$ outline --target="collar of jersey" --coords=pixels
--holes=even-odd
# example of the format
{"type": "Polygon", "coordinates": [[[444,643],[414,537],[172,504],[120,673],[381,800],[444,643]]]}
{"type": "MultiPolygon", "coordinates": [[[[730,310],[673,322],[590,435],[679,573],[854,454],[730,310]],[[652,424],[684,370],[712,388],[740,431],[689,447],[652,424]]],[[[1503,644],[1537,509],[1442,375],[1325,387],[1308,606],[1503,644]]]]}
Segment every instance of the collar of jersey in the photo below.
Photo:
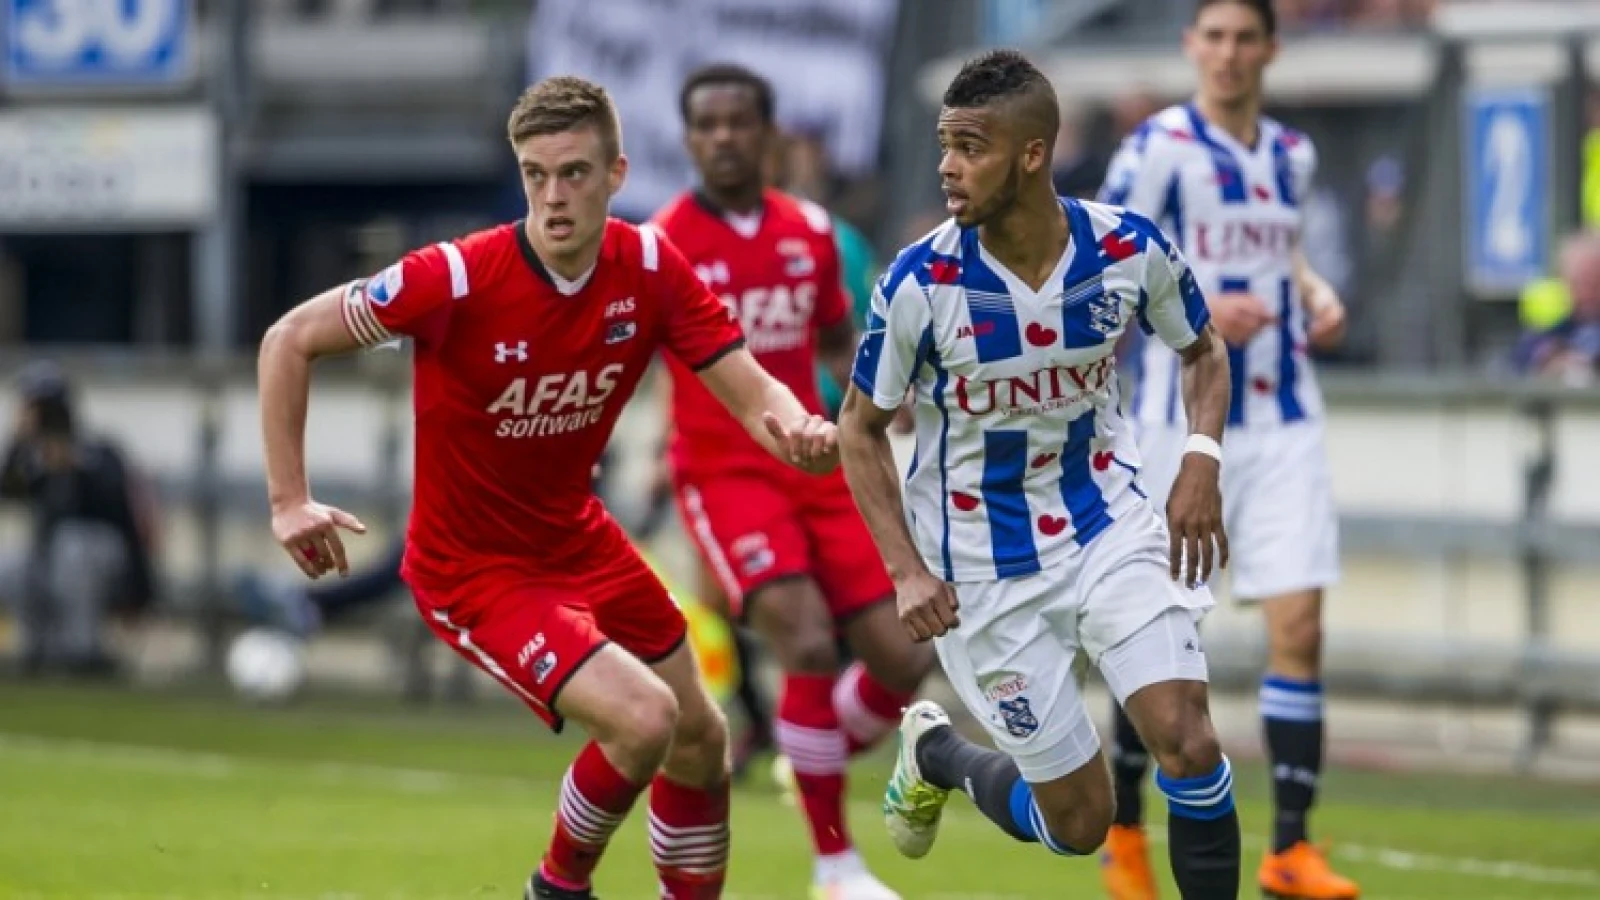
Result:
{"type": "Polygon", "coordinates": [[[602,246],[594,266],[574,280],[568,280],[550,271],[536,252],[527,233],[528,220],[525,218],[516,222],[515,227],[518,248],[524,261],[533,273],[564,296],[572,296],[580,292],[591,279],[601,260],[607,257],[611,251],[611,242],[609,238],[609,222],[606,234],[602,235],[602,246]]]}
{"type": "Polygon", "coordinates": [[[696,188],[692,193],[693,202],[707,213],[723,221],[743,237],[748,239],[758,233],[768,208],[767,191],[763,189],[761,203],[750,214],[733,213],[717,205],[702,189],[696,188]],[[757,226],[748,233],[735,220],[753,221],[757,226]]]}

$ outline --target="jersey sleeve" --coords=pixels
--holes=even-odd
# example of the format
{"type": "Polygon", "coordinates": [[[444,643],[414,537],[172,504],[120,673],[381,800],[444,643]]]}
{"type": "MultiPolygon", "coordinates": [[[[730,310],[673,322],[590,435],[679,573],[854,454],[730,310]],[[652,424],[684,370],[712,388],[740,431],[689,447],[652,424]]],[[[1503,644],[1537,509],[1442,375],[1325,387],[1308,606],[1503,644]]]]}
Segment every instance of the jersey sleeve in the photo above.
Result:
{"type": "Polygon", "coordinates": [[[868,323],[858,350],[852,373],[852,381],[879,409],[890,411],[899,408],[921,365],[927,361],[932,348],[932,314],[929,302],[915,278],[906,275],[899,264],[885,274],[874,289],[868,323]]]}
{"type": "Polygon", "coordinates": [[[695,371],[703,370],[744,344],[744,337],[732,311],[701,281],[681,252],[653,226],[647,225],[639,229],[645,268],[648,274],[654,266],[663,291],[662,299],[665,312],[663,342],[667,351],[695,371]]]}
{"type": "Polygon", "coordinates": [[[344,322],[351,335],[363,346],[372,347],[405,335],[426,340],[437,338],[445,328],[453,302],[466,296],[470,289],[466,261],[459,246],[450,242],[443,242],[413,252],[374,276],[352,282],[345,289],[343,310],[344,322]]]}
{"type": "Polygon", "coordinates": [[[817,275],[819,290],[814,316],[814,324],[820,328],[829,328],[846,319],[850,315],[851,304],[847,294],[841,262],[841,257],[836,231],[817,242],[820,252],[817,275]]]}
{"type": "Polygon", "coordinates": [[[1152,218],[1161,217],[1176,169],[1170,144],[1154,123],[1146,123],[1124,139],[1108,167],[1106,178],[1097,199],[1101,202],[1126,208],[1152,218]]]}
{"type": "Polygon", "coordinates": [[[1295,182],[1296,197],[1310,198],[1319,160],[1314,144],[1307,136],[1294,132],[1290,152],[1291,168],[1295,182]]]}
{"type": "Polygon", "coordinates": [[[1145,282],[1139,310],[1141,325],[1156,335],[1172,349],[1180,351],[1194,343],[1211,319],[1204,297],[1186,260],[1179,248],[1169,242],[1153,224],[1141,218],[1135,222],[1136,229],[1144,232],[1147,240],[1145,282]]]}

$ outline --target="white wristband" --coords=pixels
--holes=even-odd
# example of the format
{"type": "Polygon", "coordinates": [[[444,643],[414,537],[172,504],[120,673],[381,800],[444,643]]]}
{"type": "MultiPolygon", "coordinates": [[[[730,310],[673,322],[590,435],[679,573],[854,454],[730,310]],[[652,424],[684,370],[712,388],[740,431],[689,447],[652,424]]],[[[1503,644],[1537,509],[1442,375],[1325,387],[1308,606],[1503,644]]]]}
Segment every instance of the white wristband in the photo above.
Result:
{"type": "Polygon", "coordinates": [[[1219,443],[1208,435],[1199,433],[1190,434],[1185,445],[1185,454],[1192,453],[1198,453],[1212,458],[1220,463],[1222,459],[1222,449],[1219,443]]]}

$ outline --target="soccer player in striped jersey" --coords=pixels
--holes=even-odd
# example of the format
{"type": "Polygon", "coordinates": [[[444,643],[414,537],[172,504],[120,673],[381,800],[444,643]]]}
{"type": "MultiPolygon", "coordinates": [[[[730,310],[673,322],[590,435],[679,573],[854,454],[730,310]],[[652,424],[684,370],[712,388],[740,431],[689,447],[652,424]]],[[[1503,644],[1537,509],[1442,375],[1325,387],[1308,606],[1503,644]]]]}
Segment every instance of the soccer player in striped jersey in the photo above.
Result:
{"type": "MultiPolygon", "coordinates": [[[[1233,595],[1262,606],[1269,636],[1268,669],[1259,693],[1277,810],[1272,845],[1258,875],[1261,889],[1281,897],[1309,900],[1345,900],[1358,896],[1358,886],[1334,872],[1308,838],[1306,818],[1315,796],[1324,744],[1320,671],[1322,593],[1338,576],[1337,529],[1324,450],[1322,403],[1307,346],[1331,347],[1342,338],[1345,311],[1335,291],[1308,266],[1301,248],[1302,213],[1317,162],[1312,144],[1303,134],[1261,115],[1263,72],[1276,54],[1275,18],[1269,0],[1201,0],[1184,45],[1200,76],[1195,100],[1157,113],[1129,137],[1113,161],[1101,198],[1154,218],[1184,251],[1207,299],[1215,326],[1227,343],[1233,387],[1224,443],[1224,512],[1234,546],[1233,595]]],[[[1102,872],[1114,900],[1144,900],[1155,896],[1141,824],[1141,786],[1149,762],[1128,717],[1118,712],[1113,753],[1119,818],[1107,842],[1102,872]]],[[[1187,428],[1178,382],[1179,359],[1153,343],[1142,351],[1142,377],[1131,403],[1152,499],[1164,498],[1178,467],[1187,428]]]]}
{"type": "Polygon", "coordinates": [[[1049,170],[1060,110],[1055,92],[1039,70],[1017,52],[1001,50],[967,62],[947,90],[939,118],[940,174],[952,218],[900,254],[879,283],[840,422],[840,442],[848,479],[896,586],[900,618],[916,640],[931,640],[956,692],[999,749],[986,749],[957,736],[940,706],[919,701],[902,718],[900,753],[883,802],[886,822],[899,851],[915,859],[930,851],[949,792],[962,789],[1003,832],[1063,855],[1085,855],[1099,848],[1113,819],[1113,795],[1096,734],[1070,667],[1080,651],[1097,665],[1158,759],[1160,786],[1169,799],[1172,866],[1185,897],[1235,900],[1239,881],[1239,833],[1227,763],[1208,714],[1207,667],[1195,626],[1212,601],[1202,582],[1228,555],[1221,519],[1219,438],[1229,402],[1227,356],[1182,254],[1143,215],[1055,196],[1049,170]],[[1138,450],[1122,413],[1113,350],[1129,327],[1144,327],[1179,352],[1191,434],[1164,523],[1140,487],[1138,450]],[[901,496],[886,431],[910,388],[914,396],[916,454],[901,496]]]}

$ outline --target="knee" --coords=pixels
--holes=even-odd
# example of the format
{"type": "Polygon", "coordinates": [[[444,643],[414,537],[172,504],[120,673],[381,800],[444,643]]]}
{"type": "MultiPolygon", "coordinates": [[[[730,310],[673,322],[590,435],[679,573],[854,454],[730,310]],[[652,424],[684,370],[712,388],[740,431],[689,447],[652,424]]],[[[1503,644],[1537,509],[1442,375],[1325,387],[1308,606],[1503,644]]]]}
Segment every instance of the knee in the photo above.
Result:
{"type": "Polygon", "coordinates": [[[1114,817],[1114,802],[1108,790],[1103,797],[1086,798],[1070,806],[1047,811],[1041,810],[1051,840],[1045,841],[1042,834],[1040,839],[1056,852],[1071,855],[1089,855],[1099,849],[1105,840],[1114,817]]]}
{"type": "Polygon", "coordinates": [[[1319,663],[1323,641],[1323,629],[1320,617],[1307,615],[1287,624],[1279,633],[1276,650],[1281,654],[1287,656],[1309,668],[1313,668],[1319,663]]]}
{"type": "Polygon", "coordinates": [[[1161,770],[1170,778],[1181,779],[1195,778],[1211,774],[1221,764],[1222,752],[1214,730],[1208,718],[1202,718],[1197,721],[1188,722],[1181,730],[1154,752],[1161,770]]]}
{"type": "Polygon", "coordinates": [[[759,634],[768,641],[783,671],[799,674],[837,674],[839,659],[833,621],[825,603],[810,582],[802,579],[784,579],[761,589],[747,600],[751,623],[759,634]]]}
{"type": "Polygon", "coordinates": [[[601,742],[616,750],[636,771],[628,774],[650,773],[661,765],[673,743],[680,721],[679,704],[666,683],[654,679],[619,701],[620,715],[605,735],[600,737],[601,742]]]}
{"type": "Polygon", "coordinates": [[[891,650],[867,661],[869,673],[875,681],[894,692],[908,694],[915,692],[935,666],[936,658],[932,642],[913,643],[901,633],[891,650]]]}
{"type": "Polygon", "coordinates": [[[1289,675],[1311,675],[1319,667],[1323,638],[1322,618],[1318,604],[1296,604],[1277,613],[1270,632],[1271,656],[1270,664],[1275,668],[1286,668],[1289,675]]]}
{"type": "Polygon", "coordinates": [[[725,783],[731,776],[728,729],[725,716],[708,698],[707,702],[693,705],[680,714],[670,753],[664,764],[664,770],[681,783],[706,788],[725,783]]]}
{"type": "Polygon", "coordinates": [[[719,708],[707,701],[691,711],[686,710],[679,716],[673,738],[673,747],[693,751],[697,757],[720,760],[725,757],[729,742],[729,735],[726,717],[719,708]]]}
{"type": "Polygon", "coordinates": [[[808,627],[800,626],[785,636],[782,642],[784,667],[788,671],[805,674],[835,674],[839,667],[838,651],[831,629],[826,627],[808,627]]]}

